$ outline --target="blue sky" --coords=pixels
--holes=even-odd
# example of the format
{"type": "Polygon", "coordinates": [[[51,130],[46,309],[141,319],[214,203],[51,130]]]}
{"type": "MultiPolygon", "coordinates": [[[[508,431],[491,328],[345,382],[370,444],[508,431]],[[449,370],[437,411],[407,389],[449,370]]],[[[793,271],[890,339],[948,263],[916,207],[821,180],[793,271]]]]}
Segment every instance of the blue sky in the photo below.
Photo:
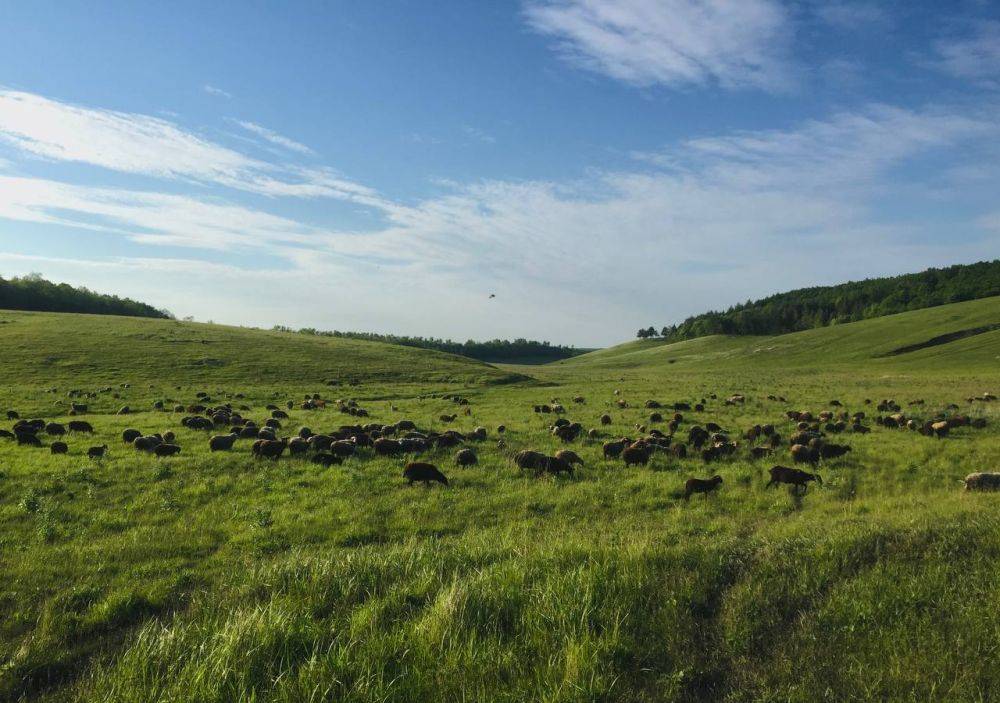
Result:
{"type": "Polygon", "coordinates": [[[689,314],[786,289],[1000,256],[1000,3],[978,1],[882,3],[757,0],[543,0],[427,3],[385,0],[376,2],[241,3],[7,2],[0,12],[0,276],[31,272],[141,299],[197,319],[266,326],[277,324],[471,338],[526,336],[588,346],[628,339],[640,325],[675,323],[689,314]]]}

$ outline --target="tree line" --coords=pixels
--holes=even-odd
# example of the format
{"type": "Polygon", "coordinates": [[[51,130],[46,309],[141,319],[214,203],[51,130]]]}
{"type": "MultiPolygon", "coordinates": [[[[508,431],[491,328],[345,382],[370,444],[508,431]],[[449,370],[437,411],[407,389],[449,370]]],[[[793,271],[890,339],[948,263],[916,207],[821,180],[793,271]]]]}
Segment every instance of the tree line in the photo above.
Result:
{"type": "Polygon", "coordinates": [[[520,338],[513,340],[496,339],[487,341],[473,341],[458,342],[448,339],[348,331],[322,331],[312,328],[303,328],[296,330],[278,325],[273,330],[320,336],[365,340],[440,351],[488,362],[543,363],[568,358],[584,353],[590,350],[551,344],[547,341],[537,341],[520,338]]]}
{"type": "Polygon", "coordinates": [[[60,312],[131,316],[155,318],[171,318],[171,313],[131,299],[94,292],[84,287],[74,287],[65,283],[57,284],[42,278],[40,274],[34,273],[25,276],[6,279],[0,277],[0,309],[31,311],[60,312]]]}
{"type": "Polygon", "coordinates": [[[671,342],[711,335],[776,335],[873,318],[913,310],[1000,295],[1000,260],[953,266],[892,277],[868,279],[831,286],[804,288],[733,306],[725,311],[713,311],[690,317],[679,324],[665,326],[658,330],[653,327],[638,330],[638,338],[662,337],[671,342]]]}

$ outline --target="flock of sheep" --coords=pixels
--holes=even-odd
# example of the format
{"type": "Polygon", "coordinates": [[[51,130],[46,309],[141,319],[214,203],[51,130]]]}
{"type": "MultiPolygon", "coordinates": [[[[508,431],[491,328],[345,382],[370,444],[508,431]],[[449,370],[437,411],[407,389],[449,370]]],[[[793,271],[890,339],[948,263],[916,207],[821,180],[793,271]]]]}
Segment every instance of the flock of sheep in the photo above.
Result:
{"type": "MultiPolygon", "coordinates": [[[[637,438],[621,437],[601,443],[604,460],[622,460],[626,466],[646,466],[655,453],[664,452],[678,460],[693,458],[708,464],[742,454],[753,461],[770,457],[786,447],[792,463],[813,467],[852,451],[849,445],[831,442],[830,435],[871,432],[866,412],[848,413],[837,399],[829,402],[831,409],[814,414],[809,411],[786,411],[784,420],[795,424],[786,443],[772,424],[754,425],[735,438],[716,422],[691,423],[685,412],[702,414],[710,400],[703,398],[699,403],[646,401],[642,407],[650,411],[646,424],[636,423],[637,438]],[[651,426],[662,424],[665,431],[651,426]]],[[[231,403],[212,405],[208,392],[199,392],[196,403],[172,406],[183,427],[207,432],[210,451],[231,451],[238,440],[250,441],[254,458],[276,460],[284,454],[305,457],[326,468],[364,451],[377,456],[410,457],[441,449],[457,449],[452,461],[461,468],[479,463],[471,444],[484,442],[490,433],[482,426],[469,432],[425,430],[406,419],[391,423],[342,424],[335,430],[317,433],[304,426],[293,435],[279,436],[288,413],[274,404],[266,406],[270,416],[261,425],[241,414],[248,406],[235,410],[231,403]]],[[[887,429],[906,430],[940,439],[957,427],[985,428],[986,419],[959,414],[956,404],[926,420],[910,416],[893,400],[879,401],[874,424],[887,429]]],[[[70,433],[93,434],[92,424],[77,418],[63,424],[42,419],[21,419],[17,411],[9,410],[6,418],[15,422],[10,430],[0,430],[0,436],[25,447],[43,447],[42,434],[53,438],[48,447],[53,454],[67,454],[69,445],[61,438],[70,433]]],[[[564,448],[551,455],[535,450],[510,451],[504,439],[506,426],[497,426],[498,446],[522,471],[555,475],[573,475],[575,467],[585,463],[576,452],[564,448]]],[[[533,406],[535,413],[559,416],[549,427],[552,436],[567,445],[585,434],[591,440],[601,440],[602,431],[565,419],[566,408],[554,398],[551,403],[533,406]]],[[[181,453],[174,431],[147,434],[131,428],[122,431],[122,443],[161,458],[181,453]]],[[[820,474],[777,464],[770,469],[767,487],[785,483],[795,492],[806,493],[809,482],[823,483],[820,474]]],[[[343,414],[361,419],[369,414],[353,400],[328,401],[313,393],[297,404],[302,411],[333,407],[343,414]]],[[[402,476],[408,482],[449,484],[446,476],[435,464],[412,460],[406,464],[402,476]]],[[[684,485],[684,500],[697,493],[707,497],[721,487],[723,478],[717,474],[709,478],[689,478],[684,485]]],[[[1000,473],[970,473],[964,480],[967,490],[1000,490],[1000,473]]],[[[744,406],[747,397],[737,393],[723,400],[726,406],[744,406]]],[[[87,448],[91,459],[101,459],[109,448],[104,444],[87,448]]],[[[469,413],[469,400],[460,396],[445,396],[469,413]]],[[[87,414],[87,405],[73,402],[70,415],[87,414]]],[[[991,402],[997,398],[988,392],[969,401],[991,402]]],[[[455,422],[459,413],[440,415],[442,423],[455,422]]],[[[613,423],[607,412],[597,419],[602,427],[613,423]]],[[[618,396],[613,403],[620,409],[629,408],[629,403],[618,396]]],[[[167,411],[163,401],[155,402],[154,410],[167,411]]],[[[583,396],[575,396],[574,404],[586,404],[583,396]]],[[[771,395],[768,400],[787,402],[783,397],[771,395]]],[[[910,403],[911,407],[925,404],[919,399],[910,403]]],[[[117,414],[130,414],[126,406],[117,414]]],[[[289,411],[297,405],[288,400],[289,411]]]]}

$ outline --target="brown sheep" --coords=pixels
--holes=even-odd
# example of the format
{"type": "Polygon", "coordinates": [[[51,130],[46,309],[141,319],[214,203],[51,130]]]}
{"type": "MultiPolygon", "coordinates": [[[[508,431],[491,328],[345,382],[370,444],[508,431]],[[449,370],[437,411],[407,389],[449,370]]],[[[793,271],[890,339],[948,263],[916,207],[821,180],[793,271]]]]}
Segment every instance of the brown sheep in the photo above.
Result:
{"type": "Polygon", "coordinates": [[[373,448],[375,454],[381,456],[389,456],[399,454],[403,452],[403,448],[399,441],[383,438],[379,438],[374,441],[373,448]]]}
{"type": "Polygon", "coordinates": [[[329,452],[319,452],[310,459],[312,463],[327,467],[334,465],[339,465],[343,463],[343,459],[329,452]]]}
{"type": "Polygon", "coordinates": [[[614,458],[618,458],[629,443],[624,437],[622,440],[605,442],[603,445],[603,455],[605,459],[614,458]]]}
{"type": "Polygon", "coordinates": [[[678,443],[671,446],[670,450],[674,455],[678,459],[682,459],[686,458],[687,454],[687,449],[686,445],[682,443],[678,443]]]}
{"type": "Polygon", "coordinates": [[[808,463],[814,465],[818,463],[820,456],[819,452],[815,448],[800,444],[793,444],[790,450],[793,461],[797,463],[808,463]]]}
{"type": "Polygon", "coordinates": [[[515,456],[515,462],[519,468],[523,470],[528,469],[543,470],[547,464],[548,458],[542,453],[530,450],[524,450],[519,452],[515,456]]]}
{"type": "Polygon", "coordinates": [[[554,457],[571,465],[576,464],[583,466],[583,460],[574,452],[570,450],[558,450],[554,457]]]}
{"type": "Polygon", "coordinates": [[[759,460],[763,458],[767,457],[771,455],[773,450],[771,448],[762,446],[760,447],[755,447],[751,448],[750,453],[751,458],[755,460],[759,460]]]}
{"type": "Polygon", "coordinates": [[[235,442],[239,435],[235,433],[225,435],[217,435],[210,438],[209,442],[210,450],[213,451],[226,451],[231,450],[235,442]]]}
{"type": "Polygon", "coordinates": [[[558,457],[548,457],[545,466],[545,471],[556,476],[562,473],[567,473],[572,476],[574,471],[572,464],[558,457]]]}
{"type": "Polygon", "coordinates": [[[478,463],[478,458],[473,450],[466,448],[457,452],[455,456],[455,463],[460,466],[470,466],[478,463]]]}
{"type": "Polygon", "coordinates": [[[432,464],[420,462],[411,462],[404,467],[403,477],[411,487],[414,482],[423,482],[425,486],[429,488],[431,482],[438,482],[445,486],[449,485],[447,477],[442,473],[432,464]]]}
{"type": "Polygon", "coordinates": [[[1000,490],[1000,473],[977,472],[967,475],[964,480],[965,490],[970,491],[976,490],[981,491],[985,491],[1000,490]]]}
{"type": "Polygon", "coordinates": [[[277,460],[285,450],[286,446],[286,442],[281,440],[276,440],[260,439],[253,443],[252,447],[252,451],[255,456],[259,458],[268,458],[272,460],[277,460]]]}
{"type": "Polygon", "coordinates": [[[646,465],[650,458],[651,453],[648,447],[636,443],[624,449],[621,454],[626,466],[637,465],[646,465]]]}
{"type": "Polygon", "coordinates": [[[685,486],[684,497],[685,501],[689,500],[690,496],[695,493],[702,493],[707,500],[709,494],[719,489],[724,480],[719,475],[715,475],[709,479],[705,479],[691,478],[686,481],[685,486]]]}
{"type": "Polygon", "coordinates": [[[789,484],[795,487],[796,492],[801,487],[804,494],[808,489],[807,483],[815,481],[822,485],[822,477],[818,474],[810,473],[794,468],[779,466],[775,466],[770,469],[770,480],[765,488],[769,488],[773,485],[781,483],[789,484]]]}
{"type": "Polygon", "coordinates": [[[153,449],[153,453],[158,457],[165,457],[174,455],[180,453],[181,447],[175,444],[163,443],[158,445],[153,449]]]}

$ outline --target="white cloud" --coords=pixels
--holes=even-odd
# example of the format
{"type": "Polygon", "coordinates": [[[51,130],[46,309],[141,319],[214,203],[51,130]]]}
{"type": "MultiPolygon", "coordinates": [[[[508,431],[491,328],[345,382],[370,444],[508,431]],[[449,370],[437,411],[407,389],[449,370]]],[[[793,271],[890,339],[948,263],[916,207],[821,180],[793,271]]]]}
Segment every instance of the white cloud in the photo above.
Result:
{"type": "Polygon", "coordinates": [[[480,128],[467,125],[462,127],[463,132],[469,137],[475,140],[486,143],[496,143],[496,138],[480,128]]]}
{"type": "Polygon", "coordinates": [[[934,44],[937,56],[935,66],[957,77],[974,81],[982,85],[995,88],[1000,87],[1000,21],[981,21],[973,27],[971,32],[965,36],[943,39],[934,44]]]}
{"type": "Polygon", "coordinates": [[[51,160],[85,163],[121,172],[218,185],[264,195],[340,199],[375,207],[389,206],[373,190],[339,177],[327,169],[308,169],[264,162],[199,137],[164,119],[138,114],[75,106],[28,93],[0,90],[0,140],[24,153],[51,160]]]}
{"type": "Polygon", "coordinates": [[[210,84],[205,84],[203,87],[203,91],[208,94],[229,99],[233,97],[230,93],[222,89],[217,87],[210,84]]]}
{"type": "Polygon", "coordinates": [[[305,155],[314,155],[315,152],[310,148],[302,144],[269,129],[255,123],[248,121],[241,121],[237,120],[236,124],[248,131],[262,138],[271,143],[293,152],[305,155]]]}
{"type": "Polygon", "coordinates": [[[822,0],[815,11],[820,19],[829,24],[842,29],[853,30],[861,30],[874,25],[884,23],[889,19],[884,9],[873,3],[867,2],[857,2],[822,0]]]}
{"type": "Polygon", "coordinates": [[[554,37],[560,54],[575,65],[639,86],[663,85],[671,87],[718,85],[728,89],[745,88],[783,91],[791,82],[791,71],[786,62],[786,45],[791,34],[790,20],[783,5],[773,0],[537,0],[532,0],[525,6],[527,21],[536,31],[554,37]]]}

